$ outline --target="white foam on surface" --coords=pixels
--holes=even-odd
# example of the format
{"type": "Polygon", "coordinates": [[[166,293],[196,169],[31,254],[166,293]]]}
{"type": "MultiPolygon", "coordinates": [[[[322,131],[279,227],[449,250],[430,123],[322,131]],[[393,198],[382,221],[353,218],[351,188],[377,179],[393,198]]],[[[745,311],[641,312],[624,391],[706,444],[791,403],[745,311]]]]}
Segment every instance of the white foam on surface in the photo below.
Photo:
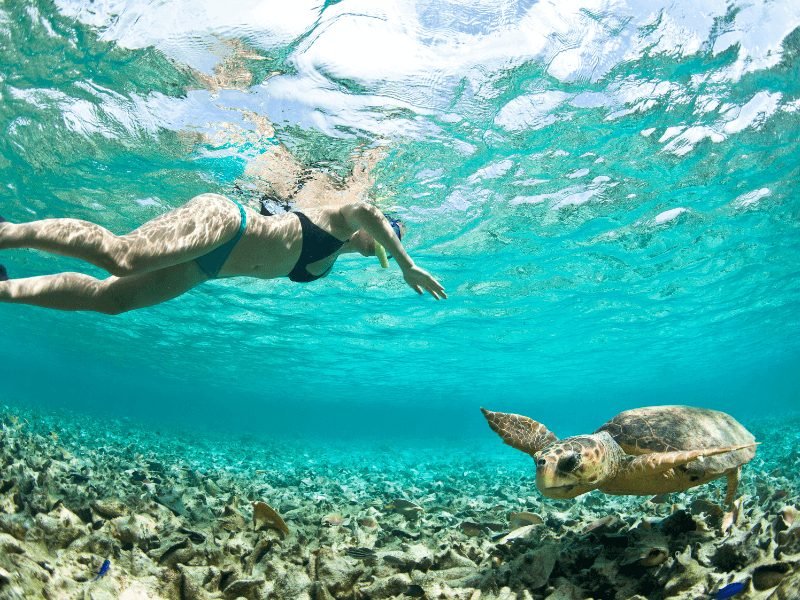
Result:
{"type": "Polygon", "coordinates": [[[164,204],[157,198],[153,197],[146,197],[148,198],[135,199],[135,202],[139,205],[145,207],[154,207],[163,208],[164,204]]]}
{"type": "Polygon", "coordinates": [[[734,64],[715,74],[711,79],[717,81],[730,80],[737,81],[744,75],[753,71],[767,69],[778,64],[782,57],[782,41],[797,27],[800,20],[800,2],[753,2],[737,5],[733,23],[727,25],[727,30],[715,39],[712,52],[716,55],[733,47],[737,47],[737,58],[734,64]]]}
{"type": "Polygon", "coordinates": [[[556,122],[557,118],[553,111],[564,103],[571,96],[563,92],[554,91],[520,96],[508,102],[499,112],[495,119],[496,125],[510,131],[531,130],[541,129],[556,122]]]}
{"type": "Polygon", "coordinates": [[[594,188],[586,190],[567,194],[552,204],[552,208],[557,209],[569,206],[578,206],[586,203],[599,194],[599,188],[594,188]]]}
{"type": "Polygon", "coordinates": [[[535,178],[526,179],[520,180],[513,182],[513,185],[520,185],[520,186],[524,185],[529,186],[538,185],[542,183],[545,183],[550,180],[545,179],[535,178]]]}
{"type": "Polygon", "coordinates": [[[579,169],[572,172],[566,175],[567,178],[573,179],[582,177],[589,174],[590,170],[586,168],[582,168],[584,169],[579,169]]]}
{"type": "Polygon", "coordinates": [[[687,128],[684,126],[674,126],[672,127],[668,127],[659,139],[658,142],[664,142],[676,136],[687,128]]]}
{"type": "Polygon", "coordinates": [[[743,194],[737,197],[732,203],[733,206],[739,208],[749,207],[757,203],[763,198],[771,195],[771,190],[768,188],[762,188],[743,194]]]}
{"type": "Polygon", "coordinates": [[[740,108],[736,117],[726,122],[722,128],[723,132],[727,134],[737,133],[748,127],[752,127],[757,128],[765,122],[777,109],[782,95],[779,93],[772,93],[764,91],[760,91],[753,96],[753,98],[740,108]]]}
{"type": "Polygon", "coordinates": [[[494,179],[500,177],[508,172],[512,168],[514,163],[509,159],[504,159],[481,168],[468,178],[469,182],[473,183],[483,179],[494,179]]]}
{"type": "Polygon", "coordinates": [[[682,214],[686,213],[688,209],[681,207],[671,209],[663,212],[657,215],[653,220],[653,225],[661,225],[675,220],[682,214]]]}
{"type": "Polygon", "coordinates": [[[667,142],[662,150],[678,156],[683,156],[694,150],[697,144],[707,139],[714,143],[719,143],[725,140],[728,136],[737,134],[748,128],[759,129],[779,108],[782,95],[777,92],[773,93],[764,91],[759,91],[749,101],[740,107],[728,104],[722,106],[721,119],[710,125],[677,126],[668,128],[658,142],[667,142]]]}
{"type": "Polygon", "coordinates": [[[671,153],[678,156],[682,156],[687,154],[695,148],[696,144],[705,139],[710,139],[713,143],[718,143],[724,140],[725,136],[718,132],[715,128],[706,126],[693,126],[688,128],[663,147],[663,151],[671,153]]]}
{"type": "Polygon", "coordinates": [[[515,206],[525,204],[540,204],[546,201],[551,195],[544,194],[546,195],[538,195],[528,196],[520,195],[516,196],[510,200],[509,205],[515,206]]]}

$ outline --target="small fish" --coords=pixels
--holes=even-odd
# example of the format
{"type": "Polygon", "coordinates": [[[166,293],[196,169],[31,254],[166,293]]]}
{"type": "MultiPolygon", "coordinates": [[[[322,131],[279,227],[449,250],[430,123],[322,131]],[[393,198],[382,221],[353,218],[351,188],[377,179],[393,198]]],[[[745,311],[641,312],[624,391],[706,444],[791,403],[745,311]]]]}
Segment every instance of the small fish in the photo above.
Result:
{"type": "Polygon", "coordinates": [[[414,540],[418,540],[421,534],[408,532],[398,528],[395,528],[390,531],[391,534],[396,537],[414,540]]]}
{"type": "Polygon", "coordinates": [[[193,543],[197,544],[201,544],[206,540],[205,536],[201,533],[194,531],[184,527],[180,527],[179,530],[182,533],[186,534],[193,543]]]}
{"type": "Polygon", "coordinates": [[[376,557],[376,553],[373,549],[362,547],[353,547],[345,550],[346,554],[354,558],[368,559],[372,559],[376,557]]]}
{"type": "Polygon", "coordinates": [[[510,533],[509,531],[502,531],[490,537],[492,542],[496,542],[500,540],[510,533]]]}
{"type": "Polygon", "coordinates": [[[71,482],[78,484],[84,483],[88,483],[90,481],[90,477],[83,473],[75,471],[76,472],[69,472],[68,476],[71,482]]]}
{"type": "Polygon", "coordinates": [[[664,504],[669,502],[670,498],[670,494],[661,494],[652,497],[649,501],[654,504],[664,504]]]}
{"type": "Polygon", "coordinates": [[[107,573],[109,569],[111,564],[109,559],[105,559],[97,574],[92,581],[97,581],[107,573]]]}
{"type": "Polygon", "coordinates": [[[746,590],[747,586],[746,583],[740,582],[735,582],[725,586],[716,592],[714,596],[714,600],[725,600],[737,595],[746,590]]]}
{"type": "Polygon", "coordinates": [[[462,532],[471,537],[475,537],[480,535],[486,531],[486,529],[483,525],[470,521],[463,521],[459,526],[462,532]]]}
{"type": "Polygon", "coordinates": [[[400,513],[406,516],[409,516],[414,514],[423,512],[424,510],[422,507],[410,501],[403,499],[395,499],[384,506],[384,509],[400,513]]]}

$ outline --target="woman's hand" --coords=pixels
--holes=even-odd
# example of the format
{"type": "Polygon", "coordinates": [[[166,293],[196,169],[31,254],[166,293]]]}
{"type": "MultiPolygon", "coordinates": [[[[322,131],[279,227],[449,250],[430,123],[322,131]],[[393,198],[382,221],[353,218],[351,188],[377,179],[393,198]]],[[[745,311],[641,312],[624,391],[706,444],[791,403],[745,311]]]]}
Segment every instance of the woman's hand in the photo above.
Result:
{"type": "Polygon", "coordinates": [[[426,271],[414,265],[403,270],[403,275],[405,280],[411,288],[415,290],[418,294],[424,294],[423,290],[427,290],[437,301],[442,298],[447,299],[445,291],[441,284],[431,275],[426,271]]]}

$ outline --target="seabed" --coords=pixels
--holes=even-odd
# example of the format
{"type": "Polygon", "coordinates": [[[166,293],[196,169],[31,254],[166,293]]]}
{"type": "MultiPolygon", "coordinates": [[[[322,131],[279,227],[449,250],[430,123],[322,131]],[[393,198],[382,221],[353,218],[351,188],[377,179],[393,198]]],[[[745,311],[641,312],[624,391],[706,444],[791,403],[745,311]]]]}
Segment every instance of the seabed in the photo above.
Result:
{"type": "Polygon", "coordinates": [[[728,585],[742,583],[739,598],[797,599],[800,588],[800,444],[797,420],[747,424],[761,442],[756,458],[745,468],[739,499],[731,511],[721,506],[723,486],[716,482],[691,492],[657,499],[589,494],[572,501],[545,500],[534,487],[532,461],[501,445],[419,450],[379,446],[350,447],[241,438],[199,437],[189,432],[161,432],[120,421],[38,413],[0,408],[0,599],[94,599],[375,599],[392,598],[471,599],[714,599],[728,585]]]}

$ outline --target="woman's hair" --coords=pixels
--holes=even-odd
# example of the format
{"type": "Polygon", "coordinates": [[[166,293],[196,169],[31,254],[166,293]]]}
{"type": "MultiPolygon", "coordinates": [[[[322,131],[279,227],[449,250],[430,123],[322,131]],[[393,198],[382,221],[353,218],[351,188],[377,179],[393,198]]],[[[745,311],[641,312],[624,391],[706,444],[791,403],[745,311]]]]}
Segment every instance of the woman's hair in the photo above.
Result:
{"type": "Polygon", "coordinates": [[[291,205],[285,200],[273,194],[264,193],[259,200],[260,214],[264,216],[270,216],[291,211],[291,205]]]}
{"type": "Polygon", "coordinates": [[[230,193],[233,197],[238,198],[241,203],[248,204],[257,203],[261,215],[268,216],[289,212],[292,208],[288,200],[280,196],[271,190],[267,191],[262,190],[250,185],[235,183],[230,193]]]}

